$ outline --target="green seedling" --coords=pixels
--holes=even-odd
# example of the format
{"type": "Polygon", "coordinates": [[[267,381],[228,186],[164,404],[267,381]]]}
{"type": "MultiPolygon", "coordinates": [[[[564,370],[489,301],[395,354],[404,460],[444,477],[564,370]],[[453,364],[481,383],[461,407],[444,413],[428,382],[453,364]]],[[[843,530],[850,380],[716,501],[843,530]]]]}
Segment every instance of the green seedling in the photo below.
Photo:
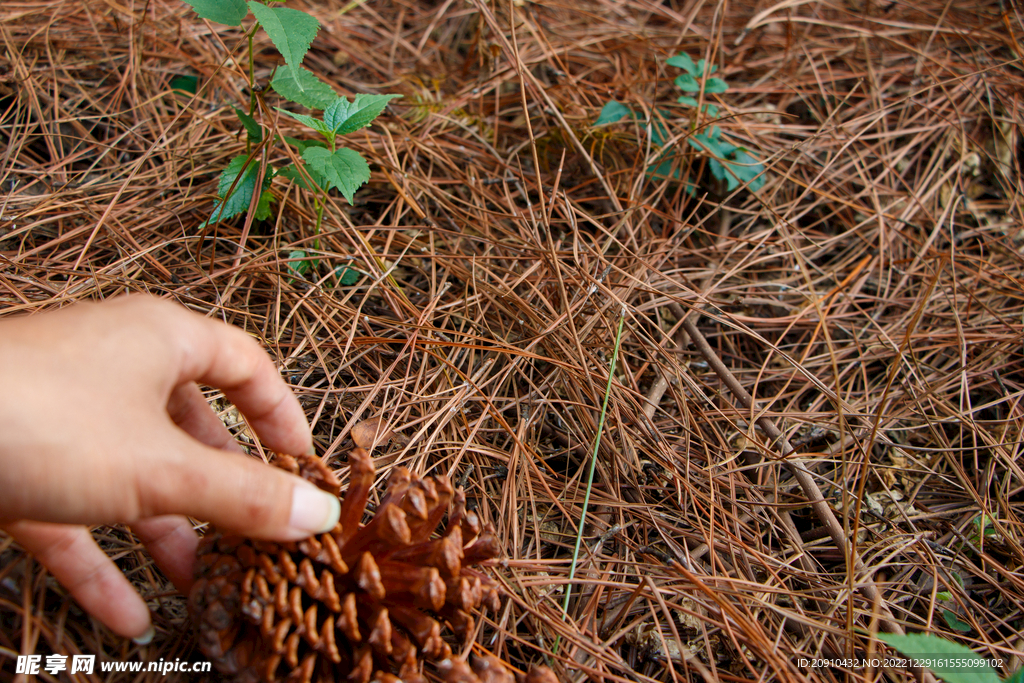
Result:
{"type": "MultiPolygon", "coordinates": [[[[963,632],[967,632],[972,629],[971,625],[961,620],[953,610],[942,608],[942,616],[949,627],[957,631],[963,632]]],[[[951,591],[939,591],[935,594],[937,599],[944,602],[953,602],[953,597],[951,591]]],[[[959,586],[963,589],[963,582],[960,576],[955,573],[949,574],[959,586]]]]}
{"type": "MultiPolygon", "coordinates": [[[[248,113],[235,107],[236,114],[247,135],[247,153],[234,157],[222,171],[218,184],[218,203],[203,226],[253,210],[254,219],[265,220],[271,216],[271,182],[277,177],[290,179],[304,189],[314,192],[317,211],[315,234],[319,235],[327,193],[337,189],[351,205],[355,192],[371,178],[368,162],[355,150],[337,146],[338,138],[368,126],[380,115],[390,100],[401,96],[357,94],[353,100],[337,95],[333,88],[301,65],[319,29],[319,20],[304,12],[281,6],[279,1],[265,3],[252,0],[185,0],[202,19],[239,27],[250,13],[256,20],[247,31],[251,94],[248,113]],[[302,140],[286,137],[282,140],[296,149],[301,162],[291,164],[279,170],[259,162],[252,150],[269,144],[265,129],[254,117],[257,99],[253,57],[253,36],[261,26],[285,60],[285,66],[275,72],[269,86],[286,100],[323,113],[319,117],[276,108],[279,112],[300,122],[322,136],[324,140],[302,140]],[[260,184],[258,199],[252,201],[260,184]]],[[[318,266],[318,260],[306,260],[306,251],[296,250],[289,254],[289,270],[298,276],[318,266]]],[[[358,271],[343,269],[336,279],[342,284],[352,284],[358,277],[358,271]]],[[[317,239],[313,249],[320,249],[317,239]]]]}
{"type": "Polygon", "coordinates": [[[973,531],[970,537],[971,542],[976,546],[981,546],[985,538],[989,537],[998,536],[998,532],[994,527],[990,526],[992,520],[986,513],[982,513],[972,521],[973,531]]]}
{"type": "Polygon", "coordinates": [[[1024,667],[1001,681],[995,669],[983,658],[965,646],[931,634],[912,634],[906,635],[878,634],[878,638],[906,656],[924,663],[934,674],[947,683],[1024,683],[1024,667]]]}
{"type": "MultiPolygon", "coordinates": [[[[723,139],[719,126],[705,125],[701,130],[692,132],[686,139],[689,145],[707,157],[712,175],[726,186],[727,191],[731,192],[743,185],[755,193],[765,184],[764,167],[752,153],[723,139]]],[[[723,79],[710,76],[718,67],[707,65],[704,59],[694,62],[688,54],[681,53],[666,60],[666,64],[685,70],[674,82],[682,91],[689,93],[719,94],[728,91],[728,85],[723,79]]],[[[652,120],[650,135],[652,146],[664,150],[647,170],[649,176],[681,179],[678,170],[673,170],[669,150],[664,149],[668,134],[665,125],[658,120],[652,120]]],[[[605,104],[594,125],[612,124],[626,118],[636,118],[634,111],[625,104],[612,100],[605,104]]],[[[676,100],[685,106],[694,107],[711,118],[717,116],[718,107],[707,103],[702,104],[693,95],[683,95],[676,100]]],[[[658,109],[659,118],[667,120],[670,116],[669,111],[658,109]]],[[[688,184],[685,191],[694,195],[695,186],[688,184]]]]}
{"type": "MultiPolygon", "coordinates": [[[[667,65],[683,69],[684,73],[677,77],[674,82],[683,92],[698,93],[702,91],[707,94],[725,93],[728,89],[728,85],[723,79],[709,76],[718,68],[713,65],[708,66],[703,58],[694,63],[691,57],[685,53],[681,53],[666,60],[667,65]]],[[[680,96],[677,101],[681,104],[693,107],[699,107],[699,102],[694,96],[680,96]]],[[[704,104],[705,110],[709,116],[716,117],[718,111],[717,107],[711,104],[704,104]]]]}

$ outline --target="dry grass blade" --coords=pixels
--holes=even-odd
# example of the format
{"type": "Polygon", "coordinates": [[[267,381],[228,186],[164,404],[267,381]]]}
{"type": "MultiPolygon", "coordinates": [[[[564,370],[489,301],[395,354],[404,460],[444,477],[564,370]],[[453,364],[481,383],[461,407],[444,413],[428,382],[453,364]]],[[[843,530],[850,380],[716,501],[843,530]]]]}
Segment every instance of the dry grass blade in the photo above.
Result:
{"type": "MultiPolygon", "coordinates": [[[[261,339],[304,404],[320,451],[346,482],[352,440],[376,442],[380,478],[400,465],[461,484],[481,521],[494,523],[505,558],[487,570],[510,595],[501,610],[476,620],[472,648],[494,652],[521,670],[548,657],[563,681],[910,681],[913,673],[898,669],[810,669],[799,660],[878,654],[881,625],[941,635],[1005,663],[1003,676],[1024,666],[1024,224],[1021,213],[1021,15],[1011,3],[836,1],[790,3],[587,0],[581,3],[290,0],[325,25],[304,64],[343,93],[402,93],[379,122],[346,141],[370,160],[373,176],[351,206],[335,197],[325,208],[322,234],[312,235],[317,209],[309,195],[280,177],[270,221],[234,219],[200,230],[212,209],[218,171],[247,146],[232,107],[248,104],[243,31],[202,22],[179,0],[139,2],[21,0],[0,5],[0,317],[49,310],[77,301],[146,290],[237,325],[261,339]],[[690,137],[712,127],[765,165],[763,188],[728,192],[690,137]],[[702,95],[719,109],[713,122],[680,103],[667,58],[681,51],[715,65],[730,90],[702,95]],[[611,394],[567,614],[561,619],[590,458],[608,380],[611,394]],[[637,116],[595,127],[601,107],[614,98],[637,116]],[[615,373],[608,366],[622,308],[628,311],[615,373]],[[689,343],[702,340],[723,366],[716,371],[689,343]],[[379,419],[372,433],[351,433],[355,424],[379,419]]],[[[100,661],[200,660],[182,603],[127,529],[106,527],[95,534],[151,604],[159,635],[151,646],[131,648],[89,620],[19,547],[0,536],[0,679],[19,654],[97,654],[100,661]]],[[[255,71],[264,84],[278,65],[266,38],[256,38],[255,71]]],[[[209,398],[245,444],[256,445],[239,415],[212,391],[209,398]]],[[[285,136],[302,134],[293,120],[266,115],[263,124],[285,136]]],[[[175,679],[123,672],[104,674],[111,682],[175,679]]],[[[280,147],[267,147],[267,164],[279,168],[290,162],[280,147]]],[[[282,103],[267,89],[267,113],[282,103]]]]}

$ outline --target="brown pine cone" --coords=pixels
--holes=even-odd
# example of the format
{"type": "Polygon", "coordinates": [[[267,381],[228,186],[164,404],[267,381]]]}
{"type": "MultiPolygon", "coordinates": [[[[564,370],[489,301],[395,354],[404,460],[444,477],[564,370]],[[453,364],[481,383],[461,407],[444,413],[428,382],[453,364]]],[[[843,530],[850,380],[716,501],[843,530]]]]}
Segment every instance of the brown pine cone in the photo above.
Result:
{"type": "MultiPolygon", "coordinates": [[[[511,683],[515,680],[499,659],[489,656],[475,659],[472,666],[455,657],[441,635],[441,621],[462,639],[474,633],[474,611],[482,604],[495,611],[499,606],[498,584],[467,566],[496,557],[500,550],[491,529],[481,529],[477,514],[466,510],[463,491],[454,491],[447,477],[417,478],[404,468],[396,468],[379,507],[366,525],[360,524],[375,473],[368,451],[356,447],[351,454],[350,486],[342,502],[340,523],[332,531],[297,542],[256,541],[211,530],[200,543],[196,568],[197,581],[190,594],[189,611],[198,627],[200,648],[220,672],[239,682],[274,681],[302,682],[327,681],[424,683],[421,661],[433,661],[444,680],[472,683],[511,683]],[[448,511],[448,524],[441,535],[433,535],[448,511]]],[[[337,495],[340,487],[336,476],[317,457],[281,455],[273,463],[337,495]]]]}

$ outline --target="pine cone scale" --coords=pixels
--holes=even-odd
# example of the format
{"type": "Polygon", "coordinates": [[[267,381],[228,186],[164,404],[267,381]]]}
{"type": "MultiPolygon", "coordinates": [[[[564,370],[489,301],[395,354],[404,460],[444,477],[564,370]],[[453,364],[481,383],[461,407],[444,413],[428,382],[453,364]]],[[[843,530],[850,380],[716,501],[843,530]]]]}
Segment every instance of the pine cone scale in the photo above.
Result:
{"type": "MultiPolygon", "coordinates": [[[[196,581],[188,605],[199,630],[199,646],[221,672],[244,683],[287,681],[291,683],[396,681],[395,672],[404,683],[426,683],[419,671],[422,660],[435,661],[444,676],[480,683],[462,676],[469,668],[455,665],[446,669],[442,662],[454,661],[451,648],[443,639],[440,618],[448,622],[459,637],[473,633],[474,611],[497,596],[497,584],[468,569],[468,565],[495,557],[499,548],[487,532],[481,533],[478,517],[465,509],[465,496],[445,478],[420,479],[404,468],[396,468],[374,516],[365,524],[361,523],[375,474],[368,452],[358,447],[350,454],[350,485],[342,501],[341,521],[332,531],[297,542],[280,543],[252,540],[211,530],[200,544],[196,581]],[[436,535],[447,512],[449,520],[445,532],[436,535]]],[[[335,475],[314,456],[279,456],[273,463],[337,495],[341,488],[335,475]]]]}

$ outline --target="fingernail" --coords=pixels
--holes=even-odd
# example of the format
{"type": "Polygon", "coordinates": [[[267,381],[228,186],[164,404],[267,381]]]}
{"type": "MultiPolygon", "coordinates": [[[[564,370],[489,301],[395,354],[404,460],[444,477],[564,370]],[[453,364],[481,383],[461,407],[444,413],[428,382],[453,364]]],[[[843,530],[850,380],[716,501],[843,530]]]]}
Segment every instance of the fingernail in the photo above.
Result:
{"type": "Polygon", "coordinates": [[[307,450],[305,454],[311,456],[316,455],[315,445],[311,445],[307,450]]]}
{"type": "Polygon", "coordinates": [[[292,504],[289,524],[290,528],[288,540],[295,540],[331,530],[337,524],[340,517],[340,503],[339,498],[304,482],[294,486],[292,504]]]}
{"type": "Polygon", "coordinates": [[[155,636],[155,629],[151,624],[148,629],[141,635],[137,637],[132,638],[133,642],[139,645],[148,645],[152,641],[155,636]]]}

